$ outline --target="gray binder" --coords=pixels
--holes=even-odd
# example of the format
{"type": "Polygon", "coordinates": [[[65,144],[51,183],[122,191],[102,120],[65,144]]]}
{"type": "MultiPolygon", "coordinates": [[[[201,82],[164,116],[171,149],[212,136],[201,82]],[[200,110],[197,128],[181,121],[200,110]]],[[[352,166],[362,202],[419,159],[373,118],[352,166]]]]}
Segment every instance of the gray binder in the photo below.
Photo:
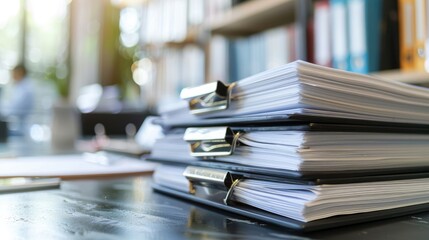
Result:
{"type": "MultiPolygon", "coordinates": [[[[312,231],[336,227],[353,224],[389,218],[416,213],[429,210],[429,204],[422,204],[385,210],[364,213],[336,216],[309,222],[303,222],[271,213],[251,206],[235,202],[230,199],[234,188],[241,179],[260,179],[270,181],[285,181],[285,179],[234,171],[227,171],[211,168],[191,167],[187,167],[184,174],[190,183],[188,192],[180,191],[163,185],[158,183],[153,184],[153,188],[157,191],[219,209],[252,218],[253,219],[299,231],[312,231]]],[[[429,174],[413,174],[397,176],[393,175],[373,178],[338,179],[325,182],[330,184],[341,183],[346,183],[342,181],[381,181],[414,178],[428,178],[429,174]]],[[[322,184],[322,182],[301,181],[300,184],[322,184]]]]}

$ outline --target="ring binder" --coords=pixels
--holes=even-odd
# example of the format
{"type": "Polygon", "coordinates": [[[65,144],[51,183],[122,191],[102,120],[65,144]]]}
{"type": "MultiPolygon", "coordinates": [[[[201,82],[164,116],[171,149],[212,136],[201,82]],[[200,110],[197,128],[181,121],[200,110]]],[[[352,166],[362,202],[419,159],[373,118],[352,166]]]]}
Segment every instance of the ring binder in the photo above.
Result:
{"type": "Polygon", "coordinates": [[[190,113],[195,115],[207,113],[227,109],[229,105],[231,92],[236,83],[234,83],[227,85],[220,81],[210,83],[195,87],[189,88],[185,88],[182,90],[180,95],[181,99],[188,100],[189,104],[190,113]]]}
{"type": "Polygon", "coordinates": [[[227,156],[232,154],[237,144],[240,132],[235,133],[228,127],[207,127],[205,128],[187,128],[184,135],[184,140],[190,143],[190,155],[196,157],[208,157],[223,156],[227,156]]]}
{"type": "Polygon", "coordinates": [[[212,195],[215,196],[220,194],[222,196],[224,204],[226,205],[230,202],[233,191],[235,187],[240,181],[242,176],[236,174],[232,174],[228,171],[199,167],[189,166],[184,170],[183,175],[186,177],[190,184],[189,193],[194,195],[197,194],[197,186],[202,186],[205,190],[203,195],[207,195],[207,188],[213,192],[212,195]],[[219,189],[221,191],[215,191],[219,189]],[[226,194],[223,193],[226,191],[226,194]]]}

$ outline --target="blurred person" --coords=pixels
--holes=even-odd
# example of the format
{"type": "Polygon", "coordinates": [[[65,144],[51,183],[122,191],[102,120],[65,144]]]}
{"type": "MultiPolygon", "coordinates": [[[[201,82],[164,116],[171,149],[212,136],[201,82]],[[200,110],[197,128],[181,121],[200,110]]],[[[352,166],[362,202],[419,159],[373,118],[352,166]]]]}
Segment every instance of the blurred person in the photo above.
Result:
{"type": "Polygon", "coordinates": [[[8,118],[9,122],[16,126],[11,128],[10,129],[12,134],[14,133],[21,134],[25,134],[26,122],[28,117],[32,111],[33,107],[34,97],[32,80],[27,76],[27,72],[25,67],[22,63],[14,67],[11,73],[13,82],[10,90],[9,97],[3,104],[3,115],[8,118]]]}

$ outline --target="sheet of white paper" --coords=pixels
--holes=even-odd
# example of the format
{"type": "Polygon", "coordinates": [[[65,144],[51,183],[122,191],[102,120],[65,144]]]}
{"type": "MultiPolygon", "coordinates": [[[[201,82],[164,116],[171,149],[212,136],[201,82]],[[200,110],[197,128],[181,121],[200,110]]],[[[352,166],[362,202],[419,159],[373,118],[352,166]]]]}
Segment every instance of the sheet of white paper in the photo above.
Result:
{"type": "Polygon", "coordinates": [[[116,157],[107,163],[97,163],[97,161],[90,161],[90,158],[81,154],[76,154],[74,155],[64,155],[42,156],[29,157],[7,158],[0,159],[0,177],[57,177],[66,178],[98,176],[120,175],[144,173],[149,173],[154,170],[155,164],[144,162],[144,161],[127,157],[116,157]]]}

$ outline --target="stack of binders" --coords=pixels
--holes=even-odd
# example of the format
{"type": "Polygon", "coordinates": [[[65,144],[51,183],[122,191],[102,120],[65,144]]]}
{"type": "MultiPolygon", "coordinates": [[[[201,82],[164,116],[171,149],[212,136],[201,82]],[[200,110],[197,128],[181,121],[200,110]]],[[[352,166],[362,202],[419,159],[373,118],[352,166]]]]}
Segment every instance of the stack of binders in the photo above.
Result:
{"type": "Polygon", "coordinates": [[[156,142],[149,160],[163,163],[154,173],[154,189],[158,191],[266,222],[297,230],[310,231],[414,213],[429,209],[429,89],[383,80],[368,76],[320,66],[301,61],[297,61],[227,85],[217,82],[182,90],[181,97],[186,100],[186,105],[164,112],[159,120],[167,135],[156,142]]]}

